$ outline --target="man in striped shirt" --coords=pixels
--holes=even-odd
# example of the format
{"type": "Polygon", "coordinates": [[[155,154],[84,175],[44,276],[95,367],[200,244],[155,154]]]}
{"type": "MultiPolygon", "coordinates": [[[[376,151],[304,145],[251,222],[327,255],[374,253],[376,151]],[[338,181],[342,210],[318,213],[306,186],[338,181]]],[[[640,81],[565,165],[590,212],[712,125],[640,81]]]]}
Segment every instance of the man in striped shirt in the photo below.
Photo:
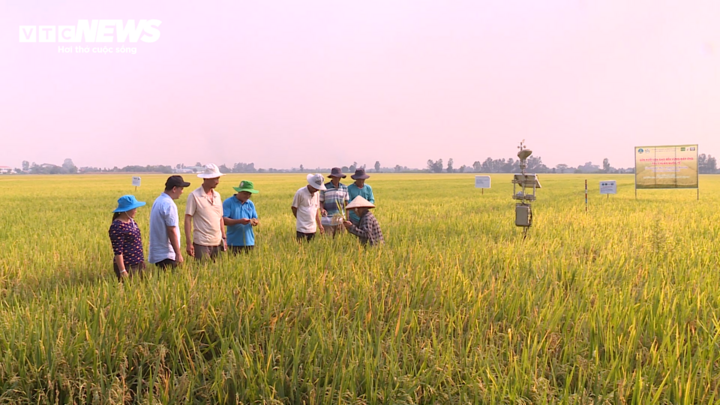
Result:
{"type": "Polygon", "coordinates": [[[344,229],[340,226],[346,218],[345,208],[349,202],[349,196],[347,186],[341,183],[339,179],[347,177],[342,173],[341,169],[336,167],[331,170],[330,176],[331,181],[325,184],[326,190],[320,191],[320,201],[322,209],[322,215],[321,222],[327,234],[334,236],[339,230],[344,229]]]}

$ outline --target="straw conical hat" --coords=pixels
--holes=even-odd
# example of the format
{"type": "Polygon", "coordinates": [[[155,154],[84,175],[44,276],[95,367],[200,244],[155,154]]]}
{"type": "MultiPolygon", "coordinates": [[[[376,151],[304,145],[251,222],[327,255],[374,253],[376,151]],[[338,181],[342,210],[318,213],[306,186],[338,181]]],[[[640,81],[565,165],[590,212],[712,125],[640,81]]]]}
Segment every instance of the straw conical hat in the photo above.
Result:
{"type": "Polygon", "coordinates": [[[357,197],[353,199],[351,203],[349,203],[346,207],[346,209],[361,208],[375,208],[375,206],[367,200],[361,196],[357,196],[357,197]]]}

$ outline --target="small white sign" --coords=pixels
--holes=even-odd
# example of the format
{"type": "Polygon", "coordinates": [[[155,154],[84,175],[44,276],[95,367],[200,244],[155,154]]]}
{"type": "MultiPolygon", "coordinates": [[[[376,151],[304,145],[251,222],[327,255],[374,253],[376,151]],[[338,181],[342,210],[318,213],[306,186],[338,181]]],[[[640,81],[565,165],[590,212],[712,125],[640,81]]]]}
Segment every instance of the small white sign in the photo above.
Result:
{"type": "Polygon", "coordinates": [[[135,176],[133,176],[132,179],[132,185],[136,187],[139,187],[141,184],[141,177],[135,176]]]}
{"type": "Polygon", "coordinates": [[[615,180],[607,180],[605,181],[601,181],[600,184],[600,194],[617,194],[617,185],[615,180]]]}
{"type": "Polygon", "coordinates": [[[487,188],[487,189],[491,188],[491,180],[490,176],[475,176],[475,188],[480,188],[484,189],[487,188]]]}

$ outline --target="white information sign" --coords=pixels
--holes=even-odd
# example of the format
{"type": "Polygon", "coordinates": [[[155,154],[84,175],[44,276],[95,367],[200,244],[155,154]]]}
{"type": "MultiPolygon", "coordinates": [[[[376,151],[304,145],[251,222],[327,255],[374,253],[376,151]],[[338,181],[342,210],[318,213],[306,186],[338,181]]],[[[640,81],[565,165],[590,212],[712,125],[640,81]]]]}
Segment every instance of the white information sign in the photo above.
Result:
{"type": "Polygon", "coordinates": [[[141,177],[135,176],[133,176],[132,179],[132,185],[136,187],[139,187],[141,184],[141,177]]]}
{"type": "Polygon", "coordinates": [[[617,194],[617,188],[616,181],[614,180],[608,180],[604,181],[600,181],[600,194],[617,194]]]}
{"type": "Polygon", "coordinates": [[[487,189],[491,188],[491,180],[490,176],[475,176],[475,188],[479,188],[483,189],[487,188],[487,189]]]}

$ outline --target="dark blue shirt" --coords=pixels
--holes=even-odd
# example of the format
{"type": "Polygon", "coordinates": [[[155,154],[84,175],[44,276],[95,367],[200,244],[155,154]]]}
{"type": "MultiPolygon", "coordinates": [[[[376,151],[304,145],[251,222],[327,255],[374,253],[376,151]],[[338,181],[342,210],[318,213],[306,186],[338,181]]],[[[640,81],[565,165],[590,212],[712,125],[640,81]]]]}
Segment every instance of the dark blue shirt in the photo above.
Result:
{"type": "Polygon", "coordinates": [[[109,236],[111,240],[114,255],[123,255],[123,262],[126,267],[140,263],[144,261],[144,255],[140,231],[136,223],[132,220],[126,224],[118,219],[112,222],[109,231],[109,236]]]}

